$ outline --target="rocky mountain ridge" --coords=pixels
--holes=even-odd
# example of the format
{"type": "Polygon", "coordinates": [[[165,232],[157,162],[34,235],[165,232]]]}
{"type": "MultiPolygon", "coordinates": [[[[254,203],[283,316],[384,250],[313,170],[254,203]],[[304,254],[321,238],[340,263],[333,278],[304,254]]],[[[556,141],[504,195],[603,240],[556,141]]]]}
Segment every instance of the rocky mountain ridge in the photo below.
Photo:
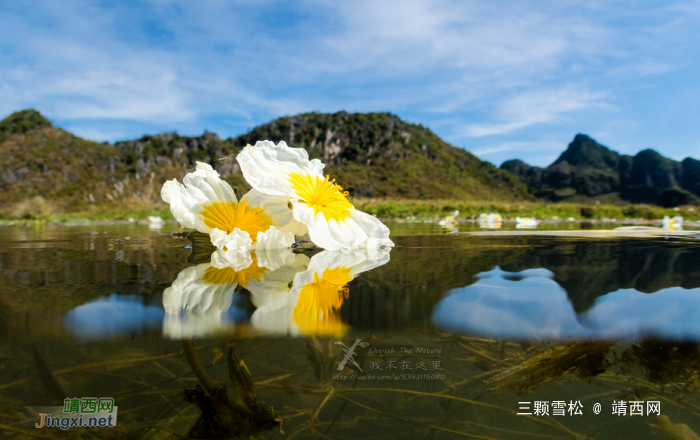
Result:
{"type": "Polygon", "coordinates": [[[604,197],[636,203],[650,203],[668,207],[690,204],[698,204],[700,200],[700,161],[692,158],[687,158],[680,162],[665,157],[654,150],[648,149],[641,151],[634,156],[620,154],[598,143],[586,135],[578,134],[556,161],[544,168],[531,166],[518,159],[506,161],[499,167],[512,173],[531,188],[536,196],[554,201],[584,201],[604,197]]]}
{"type": "Polygon", "coordinates": [[[260,140],[285,141],[291,146],[305,148],[312,158],[319,158],[327,164],[326,172],[336,178],[353,197],[380,197],[424,199],[503,200],[533,199],[528,188],[510,173],[481,160],[464,150],[451,146],[423,126],[407,123],[389,113],[350,114],[345,112],[330,114],[310,113],[280,118],[235,138],[221,139],[215,134],[207,132],[195,137],[164,133],[112,144],[87,141],[54,126],[35,110],[25,110],[11,115],[0,122],[0,211],[7,212],[19,203],[35,198],[43,199],[56,210],[66,212],[87,210],[92,205],[103,206],[124,203],[160,204],[159,189],[165,180],[180,177],[194,168],[196,161],[209,162],[229,182],[243,191],[248,189],[234,156],[246,145],[260,140]]]}

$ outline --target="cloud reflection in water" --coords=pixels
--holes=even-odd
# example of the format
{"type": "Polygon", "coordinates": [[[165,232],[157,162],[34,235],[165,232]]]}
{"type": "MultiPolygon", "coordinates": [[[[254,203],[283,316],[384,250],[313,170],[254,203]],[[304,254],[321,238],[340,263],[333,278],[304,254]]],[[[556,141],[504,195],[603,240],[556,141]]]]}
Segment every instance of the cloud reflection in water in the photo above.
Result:
{"type": "Polygon", "coordinates": [[[165,314],[163,309],[156,305],[146,305],[141,296],[113,294],[107,297],[101,297],[94,301],[81,305],[66,313],[64,317],[64,323],[79,339],[91,340],[116,336],[122,334],[128,334],[134,332],[140,332],[148,328],[159,328],[165,314]]]}
{"type": "Polygon", "coordinates": [[[432,323],[440,328],[456,331],[462,331],[497,337],[532,339],[551,338],[571,339],[594,338],[622,339],[644,336],[654,336],[671,339],[700,340],[700,289],[666,288],[651,294],[643,293],[633,289],[621,289],[598,298],[590,309],[584,313],[576,314],[564,289],[552,279],[553,273],[545,269],[532,269],[511,273],[497,268],[477,275],[478,281],[472,285],[450,291],[436,306],[432,315],[432,323]]]}

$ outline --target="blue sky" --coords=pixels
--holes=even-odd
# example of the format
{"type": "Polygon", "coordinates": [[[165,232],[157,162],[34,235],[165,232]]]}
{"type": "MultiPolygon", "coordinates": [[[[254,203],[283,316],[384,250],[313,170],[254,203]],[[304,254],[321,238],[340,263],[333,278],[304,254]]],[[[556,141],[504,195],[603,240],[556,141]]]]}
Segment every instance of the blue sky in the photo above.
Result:
{"type": "Polygon", "coordinates": [[[631,155],[650,147],[671,158],[700,157],[700,1],[419,1],[415,0],[347,1],[146,1],[140,2],[50,1],[31,3],[0,0],[0,118],[22,108],[36,108],[59,126],[89,139],[115,141],[167,130],[195,136],[207,129],[223,137],[236,136],[277,117],[311,111],[393,112],[405,120],[426,125],[445,140],[496,164],[517,157],[537,166],[549,165],[578,133],[584,133],[615,150],[631,155]]]}

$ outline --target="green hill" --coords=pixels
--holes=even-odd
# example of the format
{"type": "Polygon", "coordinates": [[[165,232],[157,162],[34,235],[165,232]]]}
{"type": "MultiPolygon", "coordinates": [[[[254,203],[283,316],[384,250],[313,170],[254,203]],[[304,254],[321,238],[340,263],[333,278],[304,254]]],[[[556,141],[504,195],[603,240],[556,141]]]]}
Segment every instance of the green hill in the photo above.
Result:
{"type": "Polygon", "coordinates": [[[308,149],[311,158],[319,158],[327,164],[326,171],[347,189],[352,197],[513,201],[533,199],[527,186],[510,173],[480,160],[466,151],[449,145],[425,127],[405,122],[389,113],[350,114],[343,112],[332,114],[311,113],[277,119],[240,136],[223,140],[209,131],[198,137],[181,136],[175,133],[164,133],[111,144],[88,141],[56,127],[35,110],[25,110],[11,115],[0,122],[0,212],[12,216],[34,216],[52,212],[88,211],[94,207],[107,208],[125,205],[162,206],[159,195],[162,184],[166,179],[179,178],[194,168],[196,161],[210,162],[228,182],[244,191],[248,189],[234,156],[248,143],[253,144],[258,140],[286,141],[290,146],[308,149]]]}
{"type": "Polygon", "coordinates": [[[14,113],[1,121],[0,122],[0,143],[15,134],[22,134],[43,127],[51,127],[52,125],[50,121],[44,117],[39,112],[29,109],[14,113]]]}
{"type": "Polygon", "coordinates": [[[396,116],[388,113],[354,113],[339,112],[334,114],[309,113],[275,120],[233,140],[235,145],[241,148],[260,139],[268,139],[277,142],[283,139],[289,146],[306,148],[312,158],[320,158],[327,166],[327,172],[336,178],[353,196],[425,199],[509,200],[530,198],[527,188],[507,173],[463,150],[449,145],[425,127],[404,122],[396,116]]]}

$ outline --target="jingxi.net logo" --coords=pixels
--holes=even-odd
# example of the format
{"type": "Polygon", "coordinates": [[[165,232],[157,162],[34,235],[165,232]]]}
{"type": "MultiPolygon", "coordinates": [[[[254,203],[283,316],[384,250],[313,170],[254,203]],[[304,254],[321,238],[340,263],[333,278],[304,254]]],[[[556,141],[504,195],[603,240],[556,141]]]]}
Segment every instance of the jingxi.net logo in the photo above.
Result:
{"type": "Polygon", "coordinates": [[[356,349],[359,346],[366,348],[371,344],[369,342],[365,342],[361,339],[356,339],[354,343],[349,347],[341,341],[334,342],[335,345],[342,345],[345,356],[339,364],[337,370],[338,371],[343,371],[348,361],[355,365],[360,372],[364,372],[363,371],[359,364],[354,359],[357,354],[356,349]]]}
{"type": "Polygon", "coordinates": [[[101,427],[116,427],[118,410],[113,397],[88,397],[76,398],[64,398],[64,407],[56,406],[27,407],[23,408],[23,418],[25,422],[30,424],[37,428],[58,428],[65,430],[72,428],[101,427]]]}

